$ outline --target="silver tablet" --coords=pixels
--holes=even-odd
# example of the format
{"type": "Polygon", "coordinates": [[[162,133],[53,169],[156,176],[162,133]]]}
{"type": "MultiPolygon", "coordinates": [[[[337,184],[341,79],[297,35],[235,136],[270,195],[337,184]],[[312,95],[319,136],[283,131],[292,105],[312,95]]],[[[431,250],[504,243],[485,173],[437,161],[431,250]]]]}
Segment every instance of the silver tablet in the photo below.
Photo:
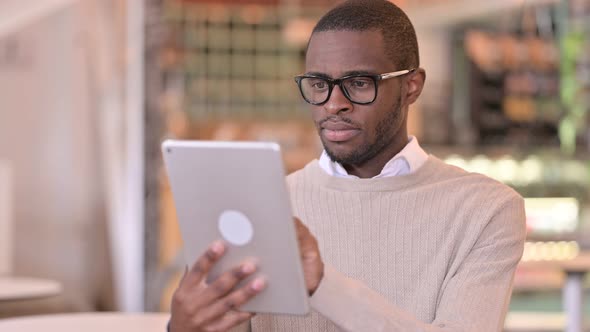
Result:
{"type": "Polygon", "coordinates": [[[274,143],[246,142],[186,141],[168,140],[162,143],[162,150],[176,208],[178,220],[184,244],[184,255],[190,267],[213,241],[221,239],[229,245],[226,253],[209,275],[209,281],[215,278],[223,272],[237,265],[247,258],[256,259],[259,269],[257,275],[264,275],[268,281],[267,288],[240,309],[244,311],[303,315],[309,311],[308,298],[301,263],[294,222],[286,185],[283,165],[279,146],[274,143]]]}

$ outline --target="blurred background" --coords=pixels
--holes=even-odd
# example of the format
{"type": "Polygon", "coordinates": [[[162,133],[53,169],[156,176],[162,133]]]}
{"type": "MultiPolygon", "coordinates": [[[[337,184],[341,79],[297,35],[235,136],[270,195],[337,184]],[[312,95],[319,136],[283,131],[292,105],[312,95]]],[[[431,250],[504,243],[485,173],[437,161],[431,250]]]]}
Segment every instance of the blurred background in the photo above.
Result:
{"type": "MultiPolygon", "coordinates": [[[[164,138],[231,140],[272,140],[282,145],[287,172],[294,171],[318,156],[322,148],[292,77],[303,72],[306,42],[318,18],[339,1],[321,0],[0,0],[0,276],[23,276],[56,281],[60,287],[53,296],[23,301],[0,300],[0,318],[47,313],[93,311],[169,311],[170,296],[185,265],[171,194],[162,165],[159,144],[164,138]]],[[[563,262],[577,262],[590,248],[590,0],[394,0],[406,11],[416,28],[427,82],[422,96],[410,112],[409,128],[429,153],[468,170],[483,173],[513,187],[526,198],[528,238],[523,259],[517,273],[506,331],[563,331],[569,308],[562,298],[569,280],[581,299],[589,297],[588,262],[577,266],[575,281],[563,262]]],[[[580,311],[590,325],[590,307],[587,300],[580,311]]]]}

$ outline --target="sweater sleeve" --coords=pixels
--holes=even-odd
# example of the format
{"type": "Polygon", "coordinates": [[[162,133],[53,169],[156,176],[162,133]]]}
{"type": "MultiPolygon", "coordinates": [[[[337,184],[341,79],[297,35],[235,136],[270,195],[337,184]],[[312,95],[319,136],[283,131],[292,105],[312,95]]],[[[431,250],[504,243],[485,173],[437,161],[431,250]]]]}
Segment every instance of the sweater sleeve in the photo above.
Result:
{"type": "Polygon", "coordinates": [[[435,319],[430,323],[421,322],[410,313],[393,304],[361,282],[347,277],[333,268],[326,265],[324,278],[311,299],[311,304],[314,309],[345,331],[502,331],[510,298],[515,270],[522,254],[526,232],[523,199],[515,195],[500,207],[484,228],[477,241],[456,272],[440,292],[435,319]]]}
{"type": "Polygon", "coordinates": [[[229,332],[251,332],[251,321],[249,320],[229,330],[229,332]]]}

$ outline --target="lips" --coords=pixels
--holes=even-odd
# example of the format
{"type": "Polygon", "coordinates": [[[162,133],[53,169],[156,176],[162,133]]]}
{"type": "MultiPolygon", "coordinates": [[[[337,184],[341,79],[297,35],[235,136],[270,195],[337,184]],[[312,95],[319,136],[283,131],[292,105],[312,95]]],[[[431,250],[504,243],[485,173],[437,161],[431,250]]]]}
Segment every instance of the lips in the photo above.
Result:
{"type": "Polygon", "coordinates": [[[343,142],[349,140],[355,136],[360,132],[360,129],[352,125],[345,122],[337,122],[327,121],[321,124],[322,132],[323,136],[328,140],[334,142],[343,142]]]}

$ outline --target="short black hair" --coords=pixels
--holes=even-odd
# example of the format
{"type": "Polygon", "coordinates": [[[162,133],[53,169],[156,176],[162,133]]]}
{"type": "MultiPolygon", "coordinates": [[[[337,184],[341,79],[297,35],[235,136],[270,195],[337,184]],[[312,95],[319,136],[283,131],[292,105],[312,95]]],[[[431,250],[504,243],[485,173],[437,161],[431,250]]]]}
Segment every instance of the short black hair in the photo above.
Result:
{"type": "Polygon", "coordinates": [[[313,30],[312,35],[318,32],[331,31],[365,31],[376,30],[382,33],[385,51],[387,55],[396,66],[396,70],[401,70],[418,68],[420,64],[417,39],[414,27],[408,17],[397,5],[385,0],[348,0],[332,9],[321,18],[313,30]]]}

